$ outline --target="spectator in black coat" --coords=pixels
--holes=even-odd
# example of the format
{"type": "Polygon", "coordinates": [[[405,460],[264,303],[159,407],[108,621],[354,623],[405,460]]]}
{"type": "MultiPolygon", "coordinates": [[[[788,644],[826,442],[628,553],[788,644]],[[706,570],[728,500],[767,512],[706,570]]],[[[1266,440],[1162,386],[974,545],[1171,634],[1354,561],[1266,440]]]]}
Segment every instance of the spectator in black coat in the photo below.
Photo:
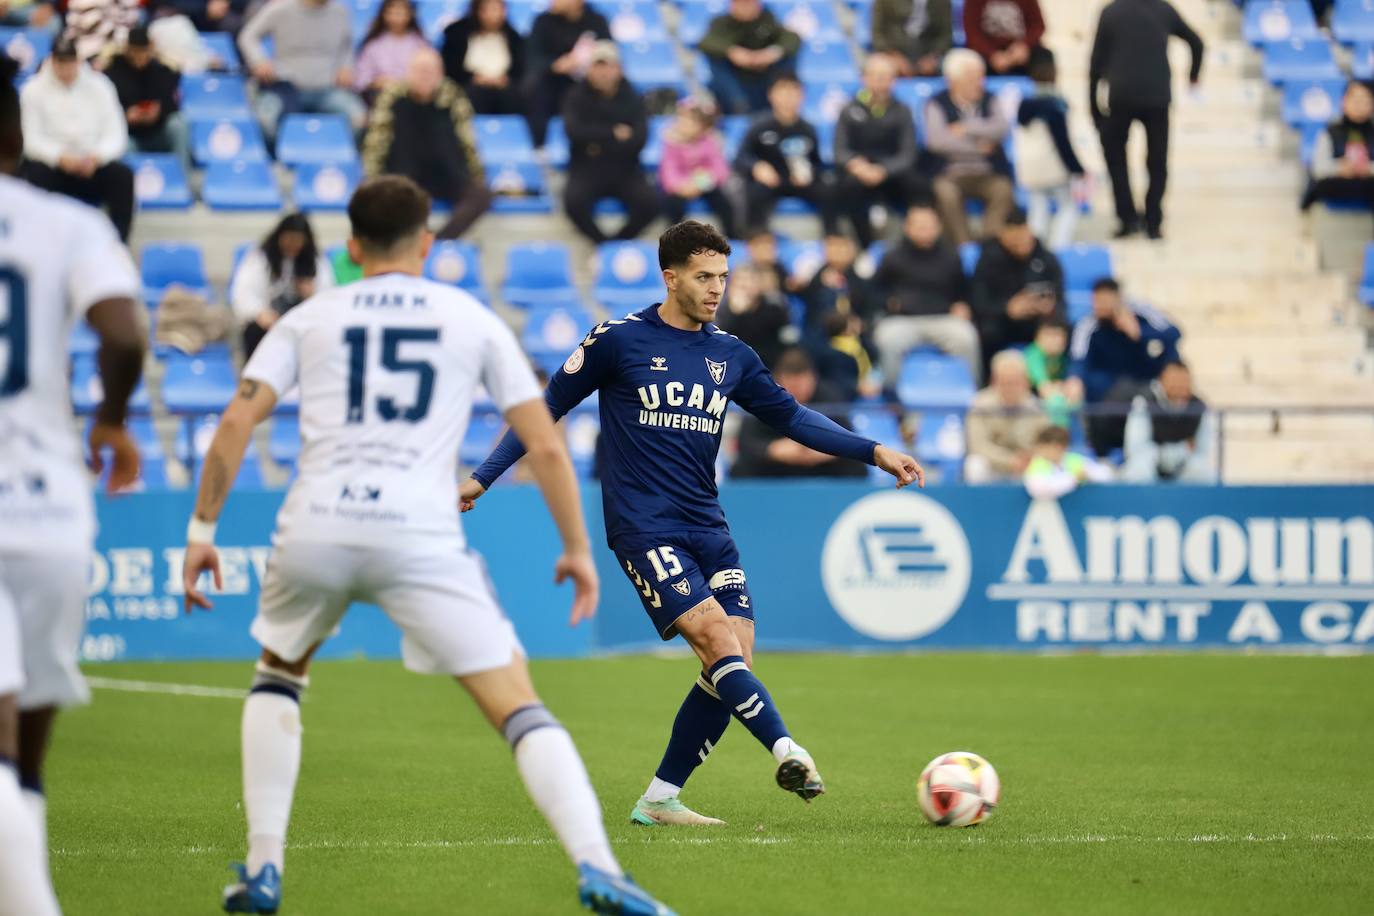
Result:
{"type": "Polygon", "coordinates": [[[126,118],[131,152],[168,152],[176,154],[186,168],[190,168],[188,129],[180,113],[180,73],[157,59],[146,28],[139,25],[130,31],[124,53],[113,59],[104,72],[114,85],[126,118]]]}
{"type": "Polygon", "coordinates": [[[244,23],[249,0],[162,0],[148,5],[154,9],[153,15],[175,13],[188,17],[197,30],[203,32],[227,32],[236,36],[244,23]]]}
{"type": "Polygon", "coordinates": [[[927,205],[916,205],[908,211],[904,226],[904,238],[885,254],[873,279],[886,306],[872,333],[886,385],[894,385],[905,357],[915,347],[929,344],[965,362],[975,383],[981,379],[980,341],[968,300],[968,282],[957,250],[941,238],[942,226],[937,212],[927,205]]]}
{"type": "Polygon", "coordinates": [[[972,282],[972,308],[979,327],[985,364],[998,351],[1008,346],[1032,343],[1041,321],[1051,316],[1065,317],[1063,270],[1057,258],[1040,243],[1029,229],[1025,212],[1018,209],[1012,212],[999,235],[983,244],[972,282]]]}
{"type": "Polygon", "coordinates": [[[584,0],[552,0],[548,9],[535,19],[527,43],[525,94],[526,115],[535,147],[543,148],[549,121],[562,110],[565,97],[578,80],[582,79],[590,67],[592,49],[597,41],[611,39],[609,24],[603,15],[587,6],[584,0]]]}
{"type": "Polygon", "coordinates": [[[929,196],[929,186],[916,172],[917,152],[914,123],[911,110],[891,95],[896,72],[889,56],[873,55],[865,62],[862,89],[840,114],[836,127],[835,160],[838,171],[837,201],[853,224],[861,247],[866,248],[875,240],[869,212],[874,205],[894,205],[904,210],[918,200],[929,196]]]}
{"type": "Polygon", "coordinates": [[[823,243],[824,259],[819,268],[798,292],[805,308],[805,327],[808,338],[813,341],[826,340],[836,335],[825,330],[825,320],[832,314],[855,316],[860,320],[862,333],[870,329],[879,305],[872,284],[856,270],[856,247],[848,236],[838,233],[826,235],[823,243]]]}
{"type": "MultiPolygon", "coordinates": [[[[810,449],[786,437],[752,415],[746,415],[741,425],[738,442],[739,453],[730,475],[736,478],[764,477],[777,478],[816,477],[867,477],[867,468],[857,461],[839,458],[810,449]]],[[[774,370],[775,380],[801,404],[816,403],[825,405],[834,396],[819,387],[817,375],[811,360],[803,350],[793,347],[781,355],[774,370]]],[[[849,423],[843,415],[830,412],[829,417],[847,428],[849,423]]]]}
{"type": "Polygon", "coordinates": [[[658,215],[660,199],[645,177],[639,158],[647,138],[647,119],[644,101],[623,77],[616,45],[609,40],[596,42],[590,53],[591,61],[586,80],[569,91],[563,105],[563,116],[570,145],[570,159],[563,206],[577,229],[595,244],[608,240],[593,218],[594,207],[603,197],[621,200],[627,211],[627,220],[614,238],[633,239],[658,215]]]}
{"type": "Polygon", "coordinates": [[[1374,172],[1371,168],[1371,160],[1374,156],[1374,95],[1369,85],[1353,80],[1347,85],[1342,102],[1342,116],[1317,136],[1311,163],[1311,183],[1303,202],[1304,208],[1317,201],[1356,201],[1374,205],[1374,172]]]}
{"type": "Polygon", "coordinates": [[[766,229],[778,197],[798,197],[808,201],[818,210],[826,234],[837,232],[833,178],[822,162],[815,127],[801,117],[803,95],[801,83],[795,76],[785,75],[775,80],[767,92],[771,112],[755,119],[740,145],[735,166],[744,183],[746,230],[766,229]]]}
{"type": "Polygon", "coordinates": [[[444,31],[442,51],[446,75],[464,90],[477,114],[517,114],[524,109],[519,89],[525,74],[525,40],[508,22],[505,0],[476,0],[464,17],[448,25],[444,31]]]}
{"type": "Polygon", "coordinates": [[[1172,35],[1187,41],[1192,53],[1190,83],[1198,84],[1205,49],[1201,40],[1166,0],[1114,0],[1102,10],[1091,53],[1089,72],[1089,104],[1097,125],[1112,186],[1119,223],[1118,238],[1138,233],[1141,221],[1131,189],[1125,147],[1132,122],[1140,121],[1146,130],[1149,185],[1145,199],[1144,228],[1150,238],[1162,238],[1162,207],[1167,175],[1171,71],[1168,58],[1168,40],[1172,35]],[[1106,81],[1108,110],[1102,109],[1098,86],[1106,81]]]}

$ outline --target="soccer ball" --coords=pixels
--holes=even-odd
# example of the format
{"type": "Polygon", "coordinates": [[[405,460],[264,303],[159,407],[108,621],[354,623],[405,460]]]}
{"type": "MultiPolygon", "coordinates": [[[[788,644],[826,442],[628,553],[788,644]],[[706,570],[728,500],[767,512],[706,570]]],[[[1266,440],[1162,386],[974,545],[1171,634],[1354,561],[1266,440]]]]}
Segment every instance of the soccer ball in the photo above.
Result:
{"type": "Polygon", "coordinates": [[[969,752],[957,751],[940,755],[929,763],[921,773],[918,783],[918,803],[924,815],[933,825],[964,827],[978,824],[990,817],[1000,798],[1000,780],[992,765],[979,755],[969,752]]]}

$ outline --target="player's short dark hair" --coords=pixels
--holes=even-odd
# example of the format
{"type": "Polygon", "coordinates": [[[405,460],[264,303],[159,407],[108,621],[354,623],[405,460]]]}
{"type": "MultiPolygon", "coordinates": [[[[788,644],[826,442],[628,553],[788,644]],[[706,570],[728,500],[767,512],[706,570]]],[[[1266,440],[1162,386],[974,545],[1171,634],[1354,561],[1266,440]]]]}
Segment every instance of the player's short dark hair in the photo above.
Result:
{"type": "Polygon", "coordinates": [[[784,376],[799,375],[814,372],[814,363],[805,350],[799,347],[790,347],[781,353],[774,364],[773,371],[774,376],[784,376]]]}
{"type": "Polygon", "coordinates": [[[731,253],[731,246],[728,240],[713,226],[694,220],[686,220],[670,227],[660,236],[658,254],[660,268],[664,270],[685,266],[692,256],[703,253],[718,253],[728,257],[731,253]]]}
{"type": "Polygon", "coordinates": [[[1093,283],[1091,290],[1094,294],[1101,291],[1116,292],[1120,292],[1120,284],[1113,277],[1101,277],[1093,283]]]}
{"type": "Polygon", "coordinates": [[[410,178],[394,175],[383,175],[363,182],[354,193],[348,205],[348,212],[353,237],[369,252],[379,254],[390,252],[401,242],[422,231],[427,224],[430,211],[430,197],[410,178]]]}
{"type": "Polygon", "coordinates": [[[19,64],[6,54],[0,52],[0,165],[12,167],[18,163],[22,156],[23,144],[19,94],[13,83],[19,71],[19,64]]]}
{"type": "Polygon", "coordinates": [[[1065,447],[1070,446],[1070,436],[1068,430],[1058,425],[1047,425],[1038,432],[1035,439],[1035,444],[1046,445],[1059,445],[1065,447]]]}

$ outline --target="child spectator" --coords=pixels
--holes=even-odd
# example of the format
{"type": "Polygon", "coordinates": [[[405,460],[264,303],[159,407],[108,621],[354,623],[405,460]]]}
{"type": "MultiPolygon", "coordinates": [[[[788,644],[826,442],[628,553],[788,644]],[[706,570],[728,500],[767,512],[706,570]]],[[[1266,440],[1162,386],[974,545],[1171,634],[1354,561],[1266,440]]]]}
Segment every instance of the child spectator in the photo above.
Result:
{"type": "Polygon", "coordinates": [[[674,121],[664,140],[659,179],[666,198],[666,214],[670,224],[681,222],[691,201],[699,198],[705,200],[717,217],[725,234],[730,237],[734,236],[735,222],[731,204],[722,187],[729,176],[730,168],[725,156],[723,139],[715,127],[715,111],[709,102],[688,98],[679,103],[674,121]]]}
{"type": "Polygon", "coordinates": [[[409,63],[415,52],[429,46],[418,24],[416,10],[411,0],[384,0],[360,45],[354,75],[354,87],[368,99],[375,98],[375,94],[391,85],[405,80],[409,63]]]}
{"type": "Polygon", "coordinates": [[[1074,491],[1082,482],[1108,482],[1111,478],[1110,470],[1077,453],[1069,452],[1070,438],[1066,429],[1051,424],[1042,429],[1036,436],[1032,457],[1023,475],[1023,483],[1028,493],[1034,498],[1057,499],[1074,491]]]}
{"type": "Polygon", "coordinates": [[[1033,341],[1024,351],[1027,371],[1032,387],[1040,398],[1054,424],[1067,428],[1071,413],[1081,405],[1083,396],[1082,381],[1068,376],[1067,350],[1070,331],[1069,322],[1055,316],[1042,322],[1033,341]]]}
{"type": "Polygon", "coordinates": [[[1018,128],[1015,134],[1017,182],[1028,194],[1028,219],[1032,232],[1047,243],[1051,249],[1058,249],[1072,243],[1078,218],[1078,205],[1085,193],[1083,185],[1084,170],[1072,146],[1068,129],[1068,103],[1056,87],[1057,71],[1053,54],[1047,48],[1036,48],[1032,53],[1029,70],[1035,85],[1035,93],[1023,99],[1018,112],[1018,128]]]}
{"type": "Polygon", "coordinates": [[[852,402],[860,395],[868,396],[880,394],[881,387],[872,383],[872,362],[862,340],[863,320],[853,312],[830,311],[820,321],[822,338],[811,347],[816,370],[821,383],[837,401],[852,402]]]}

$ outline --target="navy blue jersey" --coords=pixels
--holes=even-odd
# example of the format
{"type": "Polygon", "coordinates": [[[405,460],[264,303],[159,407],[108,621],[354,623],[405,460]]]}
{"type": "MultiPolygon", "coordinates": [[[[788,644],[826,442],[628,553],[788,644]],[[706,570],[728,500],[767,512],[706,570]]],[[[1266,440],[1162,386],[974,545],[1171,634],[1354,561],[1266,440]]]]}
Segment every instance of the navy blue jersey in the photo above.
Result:
{"type": "MultiPolygon", "coordinates": [[[[727,530],[716,487],[715,466],[727,406],[732,401],[786,435],[817,450],[873,464],[875,442],[853,433],[799,403],[775,382],[752,347],[709,323],[695,332],[670,327],[659,316],[657,303],[641,312],[595,326],[550,381],[544,397],[555,419],[560,418],[595,391],[599,393],[602,446],[602,491],[608,543],[629,534],[727,530]]],[[[486,488],[524,454],[524,448],[510,432],[472,476],[486,488]]]]}

